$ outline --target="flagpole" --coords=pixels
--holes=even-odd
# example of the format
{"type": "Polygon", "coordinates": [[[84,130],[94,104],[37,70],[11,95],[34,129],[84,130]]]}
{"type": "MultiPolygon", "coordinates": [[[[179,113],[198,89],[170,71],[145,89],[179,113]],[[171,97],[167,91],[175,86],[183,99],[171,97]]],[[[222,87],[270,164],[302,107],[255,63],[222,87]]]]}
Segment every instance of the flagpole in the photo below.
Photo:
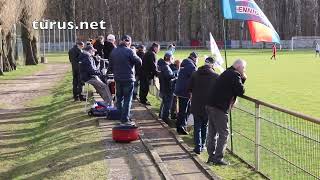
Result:
{"type": "MultiPolygon", "coordinates": [[[[227,31],[226,33],[225,22],[227,20],[223,19],[223,23],[224,39],[224,45],[225,59],[226,69],[228,68],[227,57],[227,44],[226,35],[227,31]]],[[[231,144],[230,142],[231,146],[231,152],[233,152],[233,134],[232,121],[232,117],[231,108],[229,113],[230,129],[230,138],[231,144]]]]}

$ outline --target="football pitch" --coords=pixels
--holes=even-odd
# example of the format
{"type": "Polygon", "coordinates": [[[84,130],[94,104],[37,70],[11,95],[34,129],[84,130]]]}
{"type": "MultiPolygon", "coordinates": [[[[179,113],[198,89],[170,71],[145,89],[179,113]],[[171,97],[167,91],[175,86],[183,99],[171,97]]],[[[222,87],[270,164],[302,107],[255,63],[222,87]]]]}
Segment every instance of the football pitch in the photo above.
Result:
{"type": "MultiPolygon", "coordinates": [[[[248,78],[245,84],[246,91],[246,95],[284,108],[306,114],[315,117],[320,117],[320,57],[316,58],[313,50],[287,51],[289,50],[278,51],[276,60],[270,60],[272,53],[271,49],[264,50],[258,49],[244,49],[240,50],[227,50],[227,56],[228,66],[232,65],[235,60],[239,58],[243,59],[247,61],[247,72],[248,78]]],[[[181,50],[177,49],[174,55],[175,59],[184,60],[192,50],[181,50]]],[[[204,57],[205,55],[209,56],[211,53],[207,50],[195,50],[200,56],[199,66],[203,65],[204,57]]],[[[158,58],[162,57],[165,51],[161,51],[158,55],[158,58]]],[[[224,58],[224,51],[221,51],[221,54],[224,58]]]]}

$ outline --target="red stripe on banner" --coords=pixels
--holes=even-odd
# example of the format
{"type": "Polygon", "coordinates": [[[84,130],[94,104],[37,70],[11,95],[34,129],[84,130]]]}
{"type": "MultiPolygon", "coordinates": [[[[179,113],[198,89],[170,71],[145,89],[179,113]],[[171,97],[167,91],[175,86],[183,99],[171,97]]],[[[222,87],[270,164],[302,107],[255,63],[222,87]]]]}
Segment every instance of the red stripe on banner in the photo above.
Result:
{"type": "Polygon", "coordinates": [[[253,21],[246,21],[248,22],[249,32],[250,30],[251,39],[253,44],[257,42],[273,42],[273,33],[274,33],[272,29],[268,27],[263,24],[253,21]]]}

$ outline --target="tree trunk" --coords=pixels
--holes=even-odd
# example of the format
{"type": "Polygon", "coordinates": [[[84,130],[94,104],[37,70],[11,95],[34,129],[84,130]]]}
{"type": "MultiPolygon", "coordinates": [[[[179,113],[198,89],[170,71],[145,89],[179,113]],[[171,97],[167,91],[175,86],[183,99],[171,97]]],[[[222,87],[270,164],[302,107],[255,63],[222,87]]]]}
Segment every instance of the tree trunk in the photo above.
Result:
{"type": "Polygon", "coordinates": [[[7,46],[6,39],[6,35],[4,31],[2,30],[1,34],[2,38],[2,48],[1,46],[2,51],[2,55],[3,67],[3,71],[6,72],[11,71],[12,69],[12,68],[9,62],[7,55],[8,55],[7,46]]]}
{"type": "MultiPolygon", "coordinates": [[[[3,61],[2,46],[2,36],[0,32],[0,75],[3,75],[3,61]]],[[[0,30],[1,32],[1,27],[0,30]]]]}
{"type": "Polygon", "coordinates": [[[25,26],[23,22],[22,21],[21,33],[21,37],[23,46],[23,50],[25,58],[25,64],[28,65],[36,65],[37,63],[37,62],[34,56],[31,41],[31,34],[30,30],[26,27],[25,26]]]}
{"type": "Polygon", "coordinates": [[[16,62],[14,57],[15,51],[15,44],[14,42],[15,36],[13,36],[11,32],[9,32],[6,37],[7,53],[7,58],[9,63],[11,67],[11,70],[16,70],[16,62]]]}

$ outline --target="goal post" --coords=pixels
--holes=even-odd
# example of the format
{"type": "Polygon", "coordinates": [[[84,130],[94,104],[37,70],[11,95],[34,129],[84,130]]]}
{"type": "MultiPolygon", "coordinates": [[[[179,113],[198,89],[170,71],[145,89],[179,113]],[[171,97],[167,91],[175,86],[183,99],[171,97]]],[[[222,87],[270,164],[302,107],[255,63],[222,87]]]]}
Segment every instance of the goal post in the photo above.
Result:
{"type": "Polygon", "coordinates": [[[305,48],[306,50],[306,48],[310,49],[315,48],[316,43],[320,43],[320,36],[293,36],[291,39],[291,50],[293,51],[295,49],[301,49],[305,48]]]}

